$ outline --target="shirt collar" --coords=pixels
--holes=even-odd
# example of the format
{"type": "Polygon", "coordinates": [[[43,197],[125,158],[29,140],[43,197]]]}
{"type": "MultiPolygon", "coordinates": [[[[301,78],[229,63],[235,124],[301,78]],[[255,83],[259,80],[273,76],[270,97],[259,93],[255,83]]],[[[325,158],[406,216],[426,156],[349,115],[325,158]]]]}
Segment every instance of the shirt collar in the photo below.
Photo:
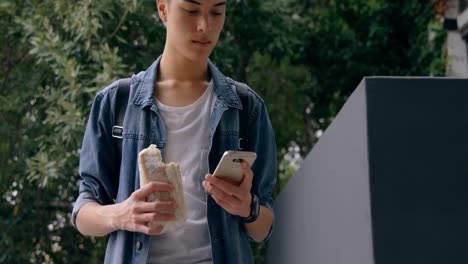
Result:
{"type": "MultiPolygon", "coordinates": [[[[160,55],[147,70],[133,77],[140,79],[137,83],[135,88],[135,96],[133,96],[132,104],[136,106],[143,106],[152,105],[157,106],[154,97],[154,89],[157,78],[157,72],[161,59],[160,55]]],[[[235,91],[235,85],[233,81],[223,75],[212,62],[208,58],[208,67],[210,71],[214,87],[214,91],[218,100],[222,101],[226,106],[240,109],[242,108],[240,99],[235,91]]]]}

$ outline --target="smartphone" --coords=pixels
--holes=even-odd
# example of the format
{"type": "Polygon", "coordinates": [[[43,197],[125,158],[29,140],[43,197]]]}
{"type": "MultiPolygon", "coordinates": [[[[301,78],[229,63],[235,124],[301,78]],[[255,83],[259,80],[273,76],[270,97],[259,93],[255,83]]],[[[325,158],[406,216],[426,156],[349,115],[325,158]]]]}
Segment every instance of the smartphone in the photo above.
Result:
{"type": "Polygon", "coordinates": [[[249,151],[226,151],[223,155],[214,172],[213,175],[220,178],[225,179],[231,182],[235,183],[239,183],[242,179],[243,173],[240,165],[242,160],[244,160],[249,163],[250,166],[252,166],[256,158],[256,153],[249,151]]]}

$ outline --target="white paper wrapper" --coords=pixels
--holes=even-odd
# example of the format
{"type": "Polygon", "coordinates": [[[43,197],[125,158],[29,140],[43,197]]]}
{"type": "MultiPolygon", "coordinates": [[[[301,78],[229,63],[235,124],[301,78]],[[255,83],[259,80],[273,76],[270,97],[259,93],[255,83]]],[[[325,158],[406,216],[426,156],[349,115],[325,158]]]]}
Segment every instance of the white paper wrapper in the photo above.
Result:
{"type": "Polygon", "coordinates": [[[173,162],[166,164],[162,162],[161,151],[153,144],[139,153],[138,162],[140,177],[140,187],[152,181],[167,182],[174,186],[175,190],[169,193],[165,192],[156,192],[148,196],[147,201],[161,201],[174,200],[180,206],[175,210],[176,220],[174,221],[154,221],[149,223],[149,227],[155,227],[161,225],[164,227],[161,233],[169,232],[175,230],[184,224],[186,220],[186,212],[184,202],[184,195],[182,186],[180,169],[178,164],[173,162]]]}

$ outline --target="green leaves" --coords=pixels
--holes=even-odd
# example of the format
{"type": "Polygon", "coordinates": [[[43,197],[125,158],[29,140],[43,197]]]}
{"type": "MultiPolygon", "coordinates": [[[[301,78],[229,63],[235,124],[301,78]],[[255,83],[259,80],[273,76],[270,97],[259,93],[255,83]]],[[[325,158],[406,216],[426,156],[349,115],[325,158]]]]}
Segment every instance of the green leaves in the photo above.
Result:
{"type": "MultiPolygon", "coordinates": [[[[1,223],[10,226],[14,226],[13,230],[28,230],[27,225],[35,226],[35,230],[31,232],[6,232],[0,246],[5,247],[8,241],[19,240],[25,243],[20,243],[1,254],[1,259],[7,263],[26,262],[46,262],[50,261],[66,263],[80,262],[82,257],[103,255],[103,242],[82,237],[65,220],[65,225],[50,229],[59,214],[61,219],[67,218],[70,211],[70,206],[78,192],[77,187],[79,150],[92,99],[97,91],[106,86],[114,80],[128,75],[129,69],[122,61],[118,49],[108,38],[117,24],[106,24],[105,17],[111,13],[120,18],[122,8],[117,5],[109,5],[110,1],[79,1],[72,4],[68,1],[9,1],[0,5],[2,18],[0,22],[3,28],[8,28],[8,34],[2,37],[2,61],[11,63],[1,65],[5,78],[2,84],[1,111],[7,116],[2,115],[1,122],[7,124],[0,129],[3,139],[0,150],[2,170],[0,179],[3,187],[20,182],[24,188],[14,190],[16,195],[16,205],[10,201],[2,202],[2,214],[1,223]],[[80,245],[67,240],[79,236],[80,245]],[[15,53],[5,53],[11,46],[15,46],[15,53]],[[70,251],[75,251],[75,258],[67,256],[70,251]],[[2,216],[16,215],[15,220],[2,216]]],[[[136,7],[136,1],[125,1],[126,4],[131,2],[130,9],[136,7]]],[[[13,191],[1,190],[2,196],[7,194],[13,191]]]]}
{"type": "MultiPolygon", "coordinates": [[[[27,160],[26,164],[29,171],[28,180],[35,181],[39,182],[39,187],[46,187],[49,179],[57,179],[60,177],[58,169],[58,162],[55,157],[50,157],[47,153],[43,152],[39,152],[31,158],[27,160]],[[47,174],[47,177],[42,176],[47,174]]],[[[63,164],[63,159],[61,163],[63,164]]]]}

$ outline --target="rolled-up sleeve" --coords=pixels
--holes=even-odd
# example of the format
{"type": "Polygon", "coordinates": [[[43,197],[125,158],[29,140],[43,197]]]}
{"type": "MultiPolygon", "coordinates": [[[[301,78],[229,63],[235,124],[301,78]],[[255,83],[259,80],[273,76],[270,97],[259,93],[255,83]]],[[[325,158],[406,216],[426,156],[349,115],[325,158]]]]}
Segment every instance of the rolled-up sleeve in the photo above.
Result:
{"type": "Polygon", "coordinates": [[[257,153],[257,158],[252,167],[254,175],[252,190],[259,196],[260,204],[270,209],[273,214],[273,223],[268,235],[263,241],[267,241],[270,237],[273,231],[274,221],[273,190],[276,183],[277,175],[277,155],[275,138],[273,129],[265,106],[262,100],[259,98],[256,102],[254,108],[250,114],[248,138],[251,149],[257,153]]]}
{"type": "Polygon", "coordinates": [[[113,115],[112,106],[109,99],[109,93],[114,91],[116,87],[111,85],[98,93],[94,100],[89,117],[80,152],[79,174],[81,178],[79,189],[79,195],[73,206],[72,215],[72,224],[76,229],[76,218],[78,213],[82,206],[90,202],[95,202],[104,205],[113,203],[118,187],[118,166],[115,162],[115,149],[112,134],[113,115]]]}

